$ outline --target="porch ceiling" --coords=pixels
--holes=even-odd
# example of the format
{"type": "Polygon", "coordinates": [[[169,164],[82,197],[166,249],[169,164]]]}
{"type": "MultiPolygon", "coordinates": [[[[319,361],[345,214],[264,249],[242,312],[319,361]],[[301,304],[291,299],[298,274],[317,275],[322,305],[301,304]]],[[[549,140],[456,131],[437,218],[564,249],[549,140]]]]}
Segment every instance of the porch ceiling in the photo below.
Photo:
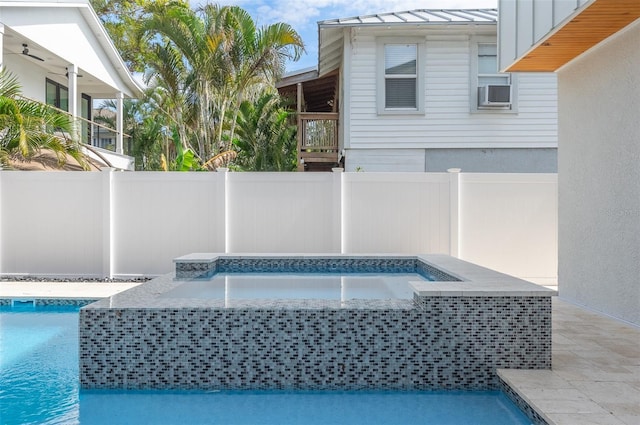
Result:
{"type": "MultiPolygon", "coordinates": [[[[66,86],[68,85],[67,68],[69,62],[52,52],[42,47],[33,41],[29,40],[7,27],[5,27],[5,33],[3,39],[3,56],[11,55],[28,62],[29,66],[42,68],[46,73],[47,78],[51,80],[66,86]],[[23,43],[28,45],[28,53],[43,59],[43,61],[22,54],[23,48],[23,43]]],[[[105,83],[86,70],[80,67],[78,70],[79,77],[77,80],[78,90],[91,96],[98,99],[102,98],[109,99],[114,97],[115,90],[112,86],[105,83]]]]}
{"type": "Polygon", "coordinates": [[[593,0],[595,1],[579,12],[549,35],[543,39],[528,52],[505,70],[509,72],[540,72],[555,71],[567,63],[633,22],[640,17],[640,0],[593,0]]]}
{"type": "Polygon", "coordinates": [[[289,98],[296,102],[297,84],[302,83],[303,94],[305,107],[303,108],[303,112],[332,112],[337,111],[337,99],[338,73],[334,72],[322,77],[317,77],[317,71],[311,71],[306,73],[283,78],[277,85],[278,89],[281,95],[289,98]]]}
{"type": "Polygon", "coordinates": [[[13,54],[30,66],[39,67],[46,71],[47,77],[62,84],[68,84],[66,68],[72,62],[79,68],[78,89],[96,98],[113,98],[116,92],[121,91],[128,97],[138,97],[142,95],[141,89],[132,77],[88,2],[28,1],[17,2],[0,1],[0,9],[4,33],[1,54],[5,57],[13,54]],[[23,44],[27,44],[30,54],[40,57],[43,61],[22,54],[23,44]]]}

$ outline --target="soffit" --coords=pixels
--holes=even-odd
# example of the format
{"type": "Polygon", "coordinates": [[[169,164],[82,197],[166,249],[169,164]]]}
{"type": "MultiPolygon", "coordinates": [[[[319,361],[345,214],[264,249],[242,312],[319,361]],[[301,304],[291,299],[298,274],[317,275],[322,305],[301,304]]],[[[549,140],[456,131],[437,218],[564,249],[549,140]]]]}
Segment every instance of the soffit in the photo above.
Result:
{"type": "Polygon", "coordinates": [[[530,50],[508,68],[506,72],[553,72],[596,45],[640,18],[640,0],[596,0],[573,16],[549,35],[541,40],[530,50]]]}

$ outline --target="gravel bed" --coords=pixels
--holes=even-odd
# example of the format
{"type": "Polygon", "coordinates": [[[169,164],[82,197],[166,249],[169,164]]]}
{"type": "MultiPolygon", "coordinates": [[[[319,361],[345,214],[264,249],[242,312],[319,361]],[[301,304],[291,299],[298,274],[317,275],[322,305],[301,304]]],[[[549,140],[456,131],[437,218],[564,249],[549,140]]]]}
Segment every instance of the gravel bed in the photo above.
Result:
{"type": "Polygon", "coordinates": [[[92,278],[74,277],[70,278],[34,276],[0,276],[0,282],[50,282],[54,283],[81,282],[93,283],[97,282],[110,283],[146,282],[152,279],[151,277],[114,278],[92,278]]]}

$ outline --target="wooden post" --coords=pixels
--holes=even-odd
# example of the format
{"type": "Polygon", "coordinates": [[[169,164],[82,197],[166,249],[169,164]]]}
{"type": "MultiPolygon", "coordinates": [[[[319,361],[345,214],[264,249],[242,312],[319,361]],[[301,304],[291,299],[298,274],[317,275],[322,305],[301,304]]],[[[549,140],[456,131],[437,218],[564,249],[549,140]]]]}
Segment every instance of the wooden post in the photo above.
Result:
{"type": "Polygon", "coordinates": [[[301,152],[303,132],[303,128],[302,124],[303,122],[301,117],[302,109],[303,92],[302,83],[297,83],[297,130],[297,155],[298,171],[304,171],[304,164],[301,157],[301,152]]]}

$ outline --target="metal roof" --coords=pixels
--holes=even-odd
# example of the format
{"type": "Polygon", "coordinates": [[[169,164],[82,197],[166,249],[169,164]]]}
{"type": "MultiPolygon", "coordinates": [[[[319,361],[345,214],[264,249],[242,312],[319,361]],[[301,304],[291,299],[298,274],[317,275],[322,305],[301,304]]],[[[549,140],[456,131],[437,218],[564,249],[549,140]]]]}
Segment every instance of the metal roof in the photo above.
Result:
{"type": "Polygon", "coordinates": [[[440,24],[463,23],[496,23],[498,18],[498,13],[497,9],[420,9],[400,12],[394,12],[345,18],[327,20],[318,22],[318,26],[323,26],[327,27],[334,26],[386,25],[395,24],[440,24]]]}

